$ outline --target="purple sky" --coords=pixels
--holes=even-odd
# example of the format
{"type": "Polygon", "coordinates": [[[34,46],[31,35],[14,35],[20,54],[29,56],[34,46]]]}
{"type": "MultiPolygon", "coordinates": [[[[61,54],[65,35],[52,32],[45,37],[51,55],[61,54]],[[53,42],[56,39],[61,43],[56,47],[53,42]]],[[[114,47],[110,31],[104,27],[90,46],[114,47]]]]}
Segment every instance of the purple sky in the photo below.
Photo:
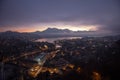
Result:
{"type": "Polygon", "coordinates": [[[120,1],[118,0],[0,0],[0,31],[5,31],[10,30],[22,32],[29,32],[39,30],[41,31],[49,27],[56,28],[64,29],[66,28],[74,31],[81,30],[85,30],[89,31],[92,30],[96,30],[105,32],[118,33],[120,32],[120,1]]]}

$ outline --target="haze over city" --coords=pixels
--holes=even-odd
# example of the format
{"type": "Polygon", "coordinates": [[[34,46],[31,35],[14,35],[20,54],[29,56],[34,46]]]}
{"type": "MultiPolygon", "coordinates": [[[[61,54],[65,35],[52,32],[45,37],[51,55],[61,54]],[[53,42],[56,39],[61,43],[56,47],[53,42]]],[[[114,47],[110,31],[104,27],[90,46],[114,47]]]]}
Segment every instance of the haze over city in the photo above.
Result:
{"type": "Polygon", "coordinates": [[[48,28],[68,29],[70,30],[77,31],[93,31],[109,33],[117,33],[117,35],[120,31],[120,15],[119,17],[120,11],[120,4],[119,0],[1,0],[0,3],[0,31],[2,32],[10,30],[10,31],[27,32],[42,31],[48,28]]]}

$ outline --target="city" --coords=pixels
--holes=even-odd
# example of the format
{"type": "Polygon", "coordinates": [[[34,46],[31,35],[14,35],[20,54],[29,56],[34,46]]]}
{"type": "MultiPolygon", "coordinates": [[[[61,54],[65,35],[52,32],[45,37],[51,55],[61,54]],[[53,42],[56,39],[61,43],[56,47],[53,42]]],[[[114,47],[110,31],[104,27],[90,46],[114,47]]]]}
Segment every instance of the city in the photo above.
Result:
{"type": "Polygon", "coordinates": [[[120,68],[120,0],[0,0],[0,80],[120,80],[120,74],[119,76],[120,68]]]}
{"type": "Polygon", "coordinates": [[[115,77],[117,77],[117,74],[114,74],[120,71],[119,70],[120,65],[118,61],[120,60],[119,58],[120,54],[120,36],[109,36],[107,37],[85,37],[78,39],[79,38],[73,39],[69,39],[57,40],[52,43],[46,42],[39,42],[28,40],[17,39],[17,37],[5,39],[1,37],[0,40],[1,63],[0,62],[1,71],[0,76],[1,74],[1,80],[10,80],[67,80],[71,79],[80,80],[78,79],[87,80],[110,80],[115,77]]]}

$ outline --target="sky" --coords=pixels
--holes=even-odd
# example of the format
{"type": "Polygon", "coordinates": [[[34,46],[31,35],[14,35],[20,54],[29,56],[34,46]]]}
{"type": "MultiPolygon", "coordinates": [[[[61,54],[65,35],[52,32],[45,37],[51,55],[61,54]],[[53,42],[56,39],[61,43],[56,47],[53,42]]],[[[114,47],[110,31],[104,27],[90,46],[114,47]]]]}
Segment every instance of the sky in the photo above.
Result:
{"type": "Polygon", "coordinates": [[[6,31],[9,30],[21,32],[25,32],[42,31],[48,28],[48,27],[50,28],[69,29],[75,31],[81,30],[82,31],[95,31],[102,32],[119,33],[120,31],[120,1],[118,0],[0,0],[0,32],[6,31]]]}

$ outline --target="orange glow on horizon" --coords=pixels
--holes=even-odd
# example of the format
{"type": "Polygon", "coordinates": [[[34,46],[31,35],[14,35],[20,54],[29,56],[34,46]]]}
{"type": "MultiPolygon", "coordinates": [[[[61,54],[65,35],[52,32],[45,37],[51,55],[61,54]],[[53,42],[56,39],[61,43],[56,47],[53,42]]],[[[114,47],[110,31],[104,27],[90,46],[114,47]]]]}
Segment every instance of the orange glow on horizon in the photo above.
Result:
{"type": "Polygon", "coordinates": [[[33,32],[37,30],[33,29],[18,29],[20,30],[16,30],[14,31],[21,32],[33,32]]]}
{"type": "Polygon", "coordinates": [[[43,28],[35,27],[29,27],[31,28],[27,27],[29,28],[24,27],[23,28],[15,29],[14,30],[14,31],[21,32],[30,32],[41,31],[46,30],[42,27],[43,28]]]}
{"type": "Polygon", "coordinates": [[[64,29],[68,29],[74,31],[94,31],[98,30],[97,26],[91,25],[83,25],[79,26],[75,27],[77,26],[65,25],[57,25],[59,26],[51,25],[45,25],[45,27],[43,27],[39,25],[35,26],[35,24],[32,28],[31,26],[29,27],[22,26],[20,27],[13,27],[9,28],[11,27],[4,28],[0,30],[2,32],[6,31],[10,31],[23,32],[29,32],[42,31],[46,30],[48,28],[53,28],[64,29]],[[51,26],[53,27],[48,27],[51,26]],[[63,27],[60,27],[61,26],[63,27]]]}
{"type": "Polygon", "coordinates": [[[44,28],[40,28],[32,27],[28,28],[30,27],[10,27],[12,28],[7,27],[7,28],[0,29],[0,32],[10,31],[21,32],[30,32],[41,31],[46,30],[44,28]]]}

